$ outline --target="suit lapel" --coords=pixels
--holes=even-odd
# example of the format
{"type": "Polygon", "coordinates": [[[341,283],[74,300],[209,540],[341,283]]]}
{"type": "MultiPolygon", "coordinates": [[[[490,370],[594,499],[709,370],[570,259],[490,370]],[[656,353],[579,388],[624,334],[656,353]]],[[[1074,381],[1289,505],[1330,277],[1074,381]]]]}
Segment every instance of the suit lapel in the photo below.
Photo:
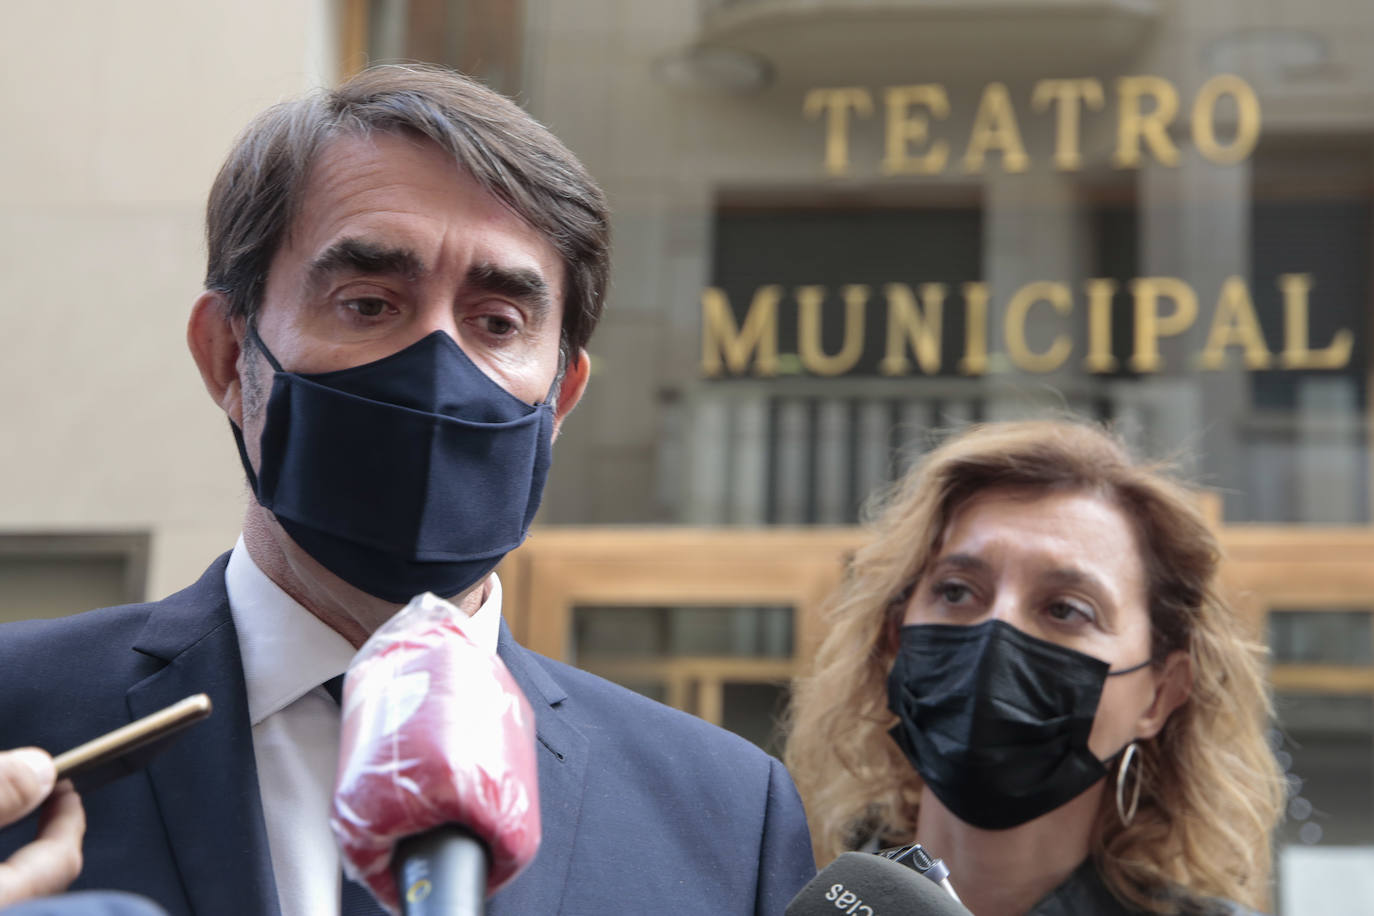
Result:
{"type": "Polygon", "coordinates": [[[213,706],[212,718],[193,727],[148,764],[148,774],[191,909],[198,916],[251,913],[275,916],[279,911],[260,798],[239,648],[224,586],[225,559],[221,558],[197,584],[157,605],[134,649],[167,662],[165,668],[131,688],[127,696],[131,714],[140,717],[197,692],[209,693],[213,706]]]}
{"type": "Polygon", "coordinates": [[[539,851],[534,862],[515,881],[491,900],[487,911],[494,916],[505,914],[560,913],[580,816],[588,755],[588,741],[584,735],[565,721],[566,714],[558,709],[567,695],[530,652],[517,645],[503,621],[497,651],[535,711],[539,778],[539,798],[542,834],[539,851]]]}

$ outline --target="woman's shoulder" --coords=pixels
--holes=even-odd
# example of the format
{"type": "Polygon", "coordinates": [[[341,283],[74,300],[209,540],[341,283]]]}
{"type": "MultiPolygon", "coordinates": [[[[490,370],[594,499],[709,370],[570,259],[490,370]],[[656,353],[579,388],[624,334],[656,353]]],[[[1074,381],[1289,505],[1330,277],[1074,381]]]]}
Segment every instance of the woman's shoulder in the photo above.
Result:
{"type": "Polygon", "coordinates": [[[1102,879],[1094,863],[1090,859],[1084,861],[1069,877],[1043,898],[1028,912],[1027,916],[1076,916],[1089,913],[1104,916],[1137,916],[1138,911],[1125,905],[1113,895],[1102,879]]]}
{"type": "Polygon", "coordinates": [[[1184,916],[1264,916],[1266,915],[1233,901],[1213,898],[1206,898],[1191,903],[1183,909],[1184,916]]]}
{"type": "MultiPolygon", "coordinates": [[[[1086,913],[1095,916],[1154,916],[1150,912],[1124,903],[1112,893],[1093,862],[1089,858],[1062,883],[1030,910],[1027,916],[1081,916],[1086,913]]],[[[1182,916],[1262,916],[1264,915],[1232,901],[1195,897],[1180,893],[1179,912],[1182,916]]]]}

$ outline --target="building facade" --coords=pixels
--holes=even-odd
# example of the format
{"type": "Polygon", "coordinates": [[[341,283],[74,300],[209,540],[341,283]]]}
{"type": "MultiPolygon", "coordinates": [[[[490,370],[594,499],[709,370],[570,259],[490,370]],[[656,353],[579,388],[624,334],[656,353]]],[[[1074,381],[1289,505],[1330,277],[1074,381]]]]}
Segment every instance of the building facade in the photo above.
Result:
{"type": "Polygon", "coordinates": [[[58,12],[22,11],[7,74],[12,123],[26,125],[0,179],[9,336],[0,369],[14,392],[0,464],[0,614],[54,613],[176,589],[232,543],[244,494],[227,429],[201,393],[179,330],[203,269],[199,207],[230,137],[261,106],[376,60],[416,59],[455,65],[516,98],[570,145],[607,189],[614,213],[614,279],[586,397],[565,427],[535,536],[506,567],[512,626],[530,642],[777,747],[773,723],[788,678],[804,666],[826,590],[836,582],[866,501],[945,431],[969,422],[1070,412],[1112,423],[1144,454],[1170,458],[1218,496],[1209,509],[1234,559],[1229,580],[1273,654],[1281,724],[1273,741],[1293,784],[1274,908],[1285,914],[1367,912],[1374,902],[1374,610],[1370,376],[1374,220],[1374,6],[1344,0],[310,0],[216,8],[143,0],[119,16],[92,2],[82,29],[58,12]]]}

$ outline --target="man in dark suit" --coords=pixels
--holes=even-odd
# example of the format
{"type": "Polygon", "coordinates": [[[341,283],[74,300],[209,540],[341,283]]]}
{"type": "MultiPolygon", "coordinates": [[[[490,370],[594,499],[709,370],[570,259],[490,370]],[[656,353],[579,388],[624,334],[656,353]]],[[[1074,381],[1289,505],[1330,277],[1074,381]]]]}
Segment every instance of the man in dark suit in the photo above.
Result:
{"type": "Polygon", "coordinates": [[[600,315],[608,276],[608,219],[602,194],[569,151],[516,106],[462,77],[431,69],[377,68],[335,90],[269,109],[241,137],[214,184],[207,211],[208,277],[188,326],[188,342],[209,393],[229,417],[253,493],[239,543],[192,587],[160,602],[0,628],[0,669],[6,682],[0,741],[61,749],[195,692],[209,692],[216,712],[133,775],[86,794],[89,827],[80,886],[134,890],[178,915],[339,913],[338,858],[326,823],[338,743],[338,711],[322,684],[343,672],[356,649],[411,596],[427,590],[448,598],[464,615],[469,638],[498,652],[535,708],[543,838],[537,860],[491,902],[492,913],[777,913],[814,871],[804,819],[792,782],[778,763],[732,735],[519,647],[501,622],[496,562],[522,540],[539,501],[554,436],[588,381],[587,341],[600,315]]]}

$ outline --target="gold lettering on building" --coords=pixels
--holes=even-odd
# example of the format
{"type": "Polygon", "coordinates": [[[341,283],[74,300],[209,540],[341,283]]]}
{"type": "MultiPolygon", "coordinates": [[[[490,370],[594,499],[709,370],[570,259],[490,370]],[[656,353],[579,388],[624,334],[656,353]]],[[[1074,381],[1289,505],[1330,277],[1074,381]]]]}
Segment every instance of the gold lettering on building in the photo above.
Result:
{"type": "Polygon", "coordinates": [[[1159,371],[1163,365],[1158,346],[1160,336],[1173,336],[1183,333],[1196,321],[1198,301],[1194,290],[1182,279],[1170,277],[1137,278],[1131,284],[1135,308],[1135,345],[1130,361],[1131,368],[1139,372],[1159,371]],[[1168,299],[1174,303],[1173,312],[1162,316],[1159,311],[1160,299],[1168,299]]]}
{"type": "Polygon", "coordinates": [[[1309,349],[1308,297],[1313,284],[1311,274],[1283,274],[1278,279],[1278,284],[1283,295],[1285,316],[1285,345],[1280,357],[1281,366],[1290,369],[1338,369],[1348,365],[1353,345],[1353,334],[1348,328],[1337,331],[1328,347],[1315,351],[1309,349]]]}
{"type": "Polygon", "coordinates": [[[1027,284],[1015,292],[1009,301],[1006,312],[1004,334],[1008,355],[1015,366],[1030,372],[1051,372],[1061,367],[1068,358],[1072,349],[1072,342],[1067,334],[1057,334],[1047,351],[1038,353],[1031,350],[1026,340],[1026,320],[1032,306],[1038,302],[1048,302],[1059,315],[1067,317],[1072,311],[1072,296],[1067,284],[1041,281],[1027,284]]]}
{"type": "Polygon", "coordinates": [[[818,376],[836,376],[851,371],[857,364],[863,353],[866,308],[869,297],[869,286],[851,283],[843,288],[845,307],[845,328],[840,351],[834,355],[827,355],[822,342],[822,307],[826,293],[825,286],[811,285],[799,287],[796,291],[799,312],[798,347],[801,364],[804,370],[818,376]]]}
{"type": "MultiPolygon", "coordinates": [[[[1042,79],[1032,84],[1028,101],[1032,113],[1053,118],[1053,150],[1048,153],[1054,170],[1072,172],[1084,168],[1083,131],[1088,118],[1115,117],[1116,132],[1110,161],[1117,169],[1140,168],[1150,161],[1172,168],[1180,165],[1181,153],[1170,132],[1178,128],[1184,102],[1173,82],[1161,76],[1145,74],[1118,78],[1111,98],[1100,79],[1092,77],[1042,79]]],[[[949,169],[953,152],[950,138],[939,135],[937,123],[950,121],[953,110],[946,86],[938,83],[887,86],[882,89],[885,117],[876,121],[883,133],[881,173],[888,176],[938,174],[949,169]]],[[[1228,165],[1243,161],[1254,152],[1262,125],[1261,101],[1252,86],[1236,74],[1220,74],[1207,80],[1192,99],[1187,115],[1193,143],[1206,161],[1228,165]]],[[[985,84],[969,117],[971,128],[958,165],[967,174],[983,172],[991,157],[1007,173],[1029,171],[1033,156],[1025,149],[1014,98],[1005,82],[985,84]]],[[[875,115],[874,91],[862,86],[813,88],[803,96],[803,116],[823,123],[825,173],[832,176],[849,175],[855,122],[875,115]]]]}
{"type": "Polygon", "coordinates": [[[1179,105],[1178,93],[1172,83],[1162,77],[1148,76],[1121,77],[1117,82],[1119,112],[1117,149],[1113,156],[1113,164],[1119,168],[1136,168],[1141,166],[1141,140],[1146,142],[1154,159],[1165,166],[1177,166],[1180,154],[1168,134],[1169,126],[1177,116],[1179,105]],[[1147,95],[1153,99],[1150,111],[1142,111],[1142,101],[1147,95]]]}
{"type": "Polygon", "coordinates": [[[908,374],[911,367],[905,355],[908,348],[914,353],[922,371],[927,374],[938,373],[941,363],[941,345],[942,311],[946,288],[943,284],[933,283],[922,284],[920,288],[922,305],[918,305],[909,285],[899,283],[886,284],[885,291],[888,304],[888,318],[885,355],[880,365],[880,372],[885,375],[900,376],[908,374]]]}
{"type": "Polygon", "coordinates": [[[966,173],[978,173],[982,168],[987,151],[993,149],[1000,150],[1004,171],[1017,174],[1027,170],[1029,162],[1021,137],[1009,92],[1004,84],[995,82],[986,86],[976,113],[966,153],[963,159],[963,168],[966,173]]]}
{"type": "Polygon", "coordinates": [[[1199,359],[1199,365],[1205,369],[1222,369],[1226,364],[1226,348],[1230,346],[1242,346],[1245,367],[1249,369],[1263,369],[1269,367],[1271,360],[1249,292],[1243,279],[1238,276],[1231,276],[1224,281],[1206,343],[1199,359]]]}
{"type": "Polygon", "coordinates": [[[1112,354],[1112,303],[1118,285],[1110,279],[1094,278],[1086,281],[1085,286],[1088,302],[1088,351],[1082,366],[1091,373],[1107,373],[1115,371],[1120,363],[1112,354]]]}
{"type": "Polygon", "coordinates": [[[929,139],[929,120],[925,114],[911,111],[913,106],[923,106],[928,109],[931,117],[942,119],[949,115],[950,106],[944,87],[938,84],[888,87],[885,94],[887,114],[886,141],[886,154],[882,164],[883,173],[888,175],[905,174],[936,174],[943,170],[948,159],[949,147],[945,140],[936,140],[925,154],[917,156],[911,154],[911,145],[924,145],[929,139]]]}
{"type": "Polygon", "coordinates": [[[1082,158],[1080,144],[1080,107],[1098,111],[1103,109],[1105,101],[1102,85],[1098,79],[1087,78],[1083,79],[1047,79],[1037,82],[1032,93],[1032,107],[1039,112],[1046,111],[1051,105],[1055,106],[1056,114],[1054,166],[1058,171],[1076,171],[1082,169],[1082,158]]]}
{"type": "MultiPolygon", "coordinates": [[[[893,283],[883,285],[883,296],[876,301],[868,284],[797,286],[791,295],[796,308],[787,308],[781,284],[759,285],[742,315],[733,310],[725,290],[709,287],[702,294],[702,374],[707,377],[773,377],[787,371],[830,378],[860,371],[890,376],[935,375],[944,369],[943,339],[950,288],[946,283],[893,283]],[[843,331],[826,336],[826,308],[843,308],[843,331]],[[796,353],[779,353],[784,329],[795,329],[796,353]],[[870,325],[885,331],[880,341],[868,333],[870,325]]],[[[1119,284],[1108,278],[1084,280],[1085,322],[1074,323],[1075,298],[1069,283],[1034,280],[1012,293],[998,323],[1006,359],[992,360],[990,353],[990,290],[984,281],[966,282],[958,287],[963,306],[963,353],[954,365],[959,373],[974,376],[1011,369],[1032,373],[1050,373],[1067,366],[1079,344],[1073,329],[1084,327],[1082,370],[1097,374],[1117,371],[1121,363],[1113,349],[1113,307],[1119,284]]],[[[1245,278],[1231,275],[1222,282],[1207,324],[1206,339],[1192,361],[1180,359],[1172,368],[1220,371],[1234,365],[1230,351],[1239,349],[1240,363],[1246,370],[1280,369],[1331,370],[1349,366],[1354,338],[1349,328],[1337,329],[1328,345],[1315,350],[1310,347],[1309,300],[1313,282],[1308,274],[1283,274],[1276,279],[1283,301],[1283,350],[1274,358],[1245,278]]],[[[1191,285],[1174,276],[1136,278],[1129,283],[1134,319],[1128,367],[1145,374],[1170,368],[1161,353],[1160,340],[1183,335],[1199,323],[1199,295],[1191,285]]],[[[948,308],[958,316],[958,299],[948,308]]]]}
{"type": "Polygon", "coordinates": [[[849,165],[849,113],[852,108],[860,117],[872,116],[874,108],[872,98],[868,90],[861,87],[811,89],[804,102],[804,111],[807,118],[815,118],[825,114],[825,167],[828,174],[841,176],[847,172],[849,165]]]}
{"type": "Polygon", "coordinates": [[[968,375],[982,375],[988,371],[988,340],[987,336],[988,306],[990,295],[987,284],[980,282],[965,283],[962,289],[965,305],[965,353],[959,364],[959,372],[968,375]]]}
{"type": "Polygon", "coordinates": [[[782,296],[782,286],[768,285],[759,288],[754,295],[742,329],[736,324],[726,294],[717,287],[708,288],[702,292],[702,373],[708,377],[718,377],[728,370],[731,375],[745,375],[750,367],[750,357],[753,356],[752,375],[770,377],[778,374],[778,306],[782,296]]]}
{"type": "Polygon", "coordinates": [[[1261,129],[1261,106],[1253,88],[1238,76],[1223,74],[1209,79],[1200,89],[1194,103],[1192,113],[1192,139],[1201,154],[1210,161],[1219,164],[1235,164],[1245,160],[1255,149],[1261,129]],[[1216,138],[1216,106],[1221,97],[1230,95],[1236,108],[1235,135],[1229,145],[1222,145],[1216,138]]]}

